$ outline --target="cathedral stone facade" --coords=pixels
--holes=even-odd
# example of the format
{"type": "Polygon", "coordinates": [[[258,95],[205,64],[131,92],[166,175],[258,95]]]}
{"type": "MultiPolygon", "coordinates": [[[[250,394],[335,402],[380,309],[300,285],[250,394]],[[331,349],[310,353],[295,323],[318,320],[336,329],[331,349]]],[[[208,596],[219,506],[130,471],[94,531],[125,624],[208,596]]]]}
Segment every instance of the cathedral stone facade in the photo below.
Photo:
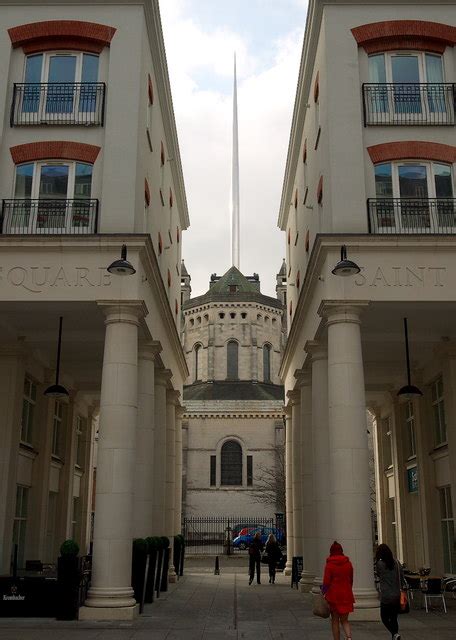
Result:
{"type": "Polygon", "coordinates": [[[277,299],[261,294],[259,275],[245,276],[233,265],[223,276],[211,275],[209,290],[203,295],[191,299],[190,276],[182,264],[183,346],[190,374],[183,392],[185,408],[183,423],[183,513],[188,516],[219,515],[272,516],[282,509],[279,497],[264,489],[264,499],[257,497],[263,490],[270,471],[276,471],[283,448],[283,391],[278,374],[285,338],[283,315],[284,293],[284,264],[277,277],[277,299]]]}

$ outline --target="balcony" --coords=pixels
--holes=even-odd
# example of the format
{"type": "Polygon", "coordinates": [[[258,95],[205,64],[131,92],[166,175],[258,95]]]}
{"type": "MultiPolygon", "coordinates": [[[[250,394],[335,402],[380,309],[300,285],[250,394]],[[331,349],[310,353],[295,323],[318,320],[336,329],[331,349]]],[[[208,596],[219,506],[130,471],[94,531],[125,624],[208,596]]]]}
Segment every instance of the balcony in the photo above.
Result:
{"type": "Polygon", "coordinates": [[[80,126],[103,126],[104,122],[105,98],[105,83],[33,83],[21,84],[15,83],[14,87],[10,118],[11,126],[49,125],[80,126]]]}
{"type": "Polygon", "coordinates": [[[36,200],[26,199],[3,199],[2,204],[2,210],[0,220],[0,233],[5,234],[38,234],[42,235],[63,234],[72,234],[76,235],[97,233],[98,225],[98,209],[99,201],[94,199],[49,200],[43,199],[36,200]]]}
{"type": "Polygon", "coordinates": [[[446,126],[455,125],[455,85],[450,83],[446,84],[440,83],[401,83],[362,84],[363,94],[364,126],[395,126],[399,125],[446,126]]]}
{"type": "Polygon", "coordinates": [[[456,200],[452,198],[423,199],[411,198],[393,198],[385,199],[367,199],[369,233],[376,234],[456,234],[456,200]]]}

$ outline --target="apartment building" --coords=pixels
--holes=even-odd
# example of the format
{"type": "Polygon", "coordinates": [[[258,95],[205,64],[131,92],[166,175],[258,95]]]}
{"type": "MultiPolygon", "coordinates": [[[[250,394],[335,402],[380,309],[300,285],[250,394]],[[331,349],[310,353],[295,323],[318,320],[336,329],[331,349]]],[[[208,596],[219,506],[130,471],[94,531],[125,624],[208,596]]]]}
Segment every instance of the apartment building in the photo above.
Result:
{"type": "Polygon", "coordinates": [[[366,421],[366,407],[376,416],[375,440],[380,541],[388,543],[411,570],[427,565],[435,575],[456,573],[454,518],[456,503],[456,406],[455,329],[456,231],[454,167],[456,154],[454,83],[456,79],[456,5],[454,1],[310,0],[278,224],[286,234],[289,336],[281,370],[289,403],[287,434],[292,449],[295,422],[302,438],[301,458],[288,463],[289,556],[304,555],[303,589],[319,580],[330,542],[337,538],[354,563],[356,607],[374,615],[377,602],[373,584],[366,421]],[[404,317],[408,323],[409,371],[407,375],[404,317]],[[302,497],[292,489],[301,475],[302,497]],[[346,258],[357,264],[340,263],[346,258]]]}
{"type": "Polygon", "coordinates": [[[85,615],[92,618],[132,617],[136,611],[131,584],[131,539],[148,535],[174,535],[180,531],[181,477],[181,391],[188,372],[179,336],[181,316],[180,289],[181,237],[189,222],[159,11],[157,0],[18,1],[0,1],[0,197],[2,201],[0,224],[0,388],[0,471],[0,541],[2,572],[8,573],[15,544],[20,569],[31,559],[54,564],[62,540],[73,536],[86,554],[91,541],[91,493],[95,495],[93,542],[93,578],[85,615]],[[96,488],[92,487],[93,416],[99,417],[96,488]]]}

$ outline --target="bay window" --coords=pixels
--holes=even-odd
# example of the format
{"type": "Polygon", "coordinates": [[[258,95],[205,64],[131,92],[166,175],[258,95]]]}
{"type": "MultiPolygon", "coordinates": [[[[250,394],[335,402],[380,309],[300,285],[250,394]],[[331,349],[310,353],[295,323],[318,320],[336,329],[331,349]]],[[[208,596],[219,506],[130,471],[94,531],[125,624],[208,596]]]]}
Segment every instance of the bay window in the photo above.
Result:
{"type": "Polygon", "coordinates": [[[383,124],[387,125],[402,124],[454,124],[454,106],[453,87],[451,83],[445,83],[443,59],[441,55],[427,52],[399,52],[378,53],[368,57],[368,82],[363,87],[366,124],[373,125],[383,124]]]}
{"type": "Polygon", "coordinates": [[[456,215],[453,196],[454,192],[452,169],[451,165],[435,162],[411,161],[376,164],[374,168],[376,200],[369,199],[370,218],[375,232],[409,232],[413,233],[432,232],[453,232],[456,228],[456,215]]]}
{"type": "Polygon", "coordinates": [[[92,165],[87,163],[68,161],[53,161],[49,160],[22,164],[17,166],[13,200],[4,200],[4,212],[3,232],[12,233],[93,233],[96,229],[96,217],[97,201],[91,199],[92,165]]]}
{"type": "Polygon", "coordinates": [[[99,55],[79,52],[60,52],[57,51],[30,55],[25,58],[23,82],[14,85],[14,101],[11,125],[43,124],[103,124],[102,115],[104,96],[104,83],[98,83],[99,55]]]}

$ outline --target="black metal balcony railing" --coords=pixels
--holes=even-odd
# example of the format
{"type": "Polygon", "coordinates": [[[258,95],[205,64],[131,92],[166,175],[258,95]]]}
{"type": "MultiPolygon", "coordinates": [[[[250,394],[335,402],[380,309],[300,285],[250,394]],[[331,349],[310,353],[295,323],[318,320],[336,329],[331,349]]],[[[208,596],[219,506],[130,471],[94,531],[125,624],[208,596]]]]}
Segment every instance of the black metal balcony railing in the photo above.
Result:
{"type": "Polygon", "coordinates": [[[380,234],[456,234],[456,199],[451,198],[423,199],[409,198],[405,199],[393,198],[385,199],[368,199],[368,215],[369,233],[380,234]]]}
{"type": "Polygon", "coordinates": [[[96,233],[98,226],[98,207],[99,201],[95,199],[81,199],[61,200],[3,199],[0,223],[0,233],[5,234],[75,234],[75,235],[96,233]]]}
{"type": "Polygon", "coordinates": [[[46,124],[51,125],[68,125],[103,126],[104,122],[105,94],[105,83],[32,83],[22,84],[14,83],[10,120],[11,126],[34,125],[46,124]]]}
{"type": "Polygon", "coordinates": [[[363,97],[364,125],[455,125],[455,84],[432,83],[420,84],[412,83],[370,84],[363,84],[363,97]]]}

